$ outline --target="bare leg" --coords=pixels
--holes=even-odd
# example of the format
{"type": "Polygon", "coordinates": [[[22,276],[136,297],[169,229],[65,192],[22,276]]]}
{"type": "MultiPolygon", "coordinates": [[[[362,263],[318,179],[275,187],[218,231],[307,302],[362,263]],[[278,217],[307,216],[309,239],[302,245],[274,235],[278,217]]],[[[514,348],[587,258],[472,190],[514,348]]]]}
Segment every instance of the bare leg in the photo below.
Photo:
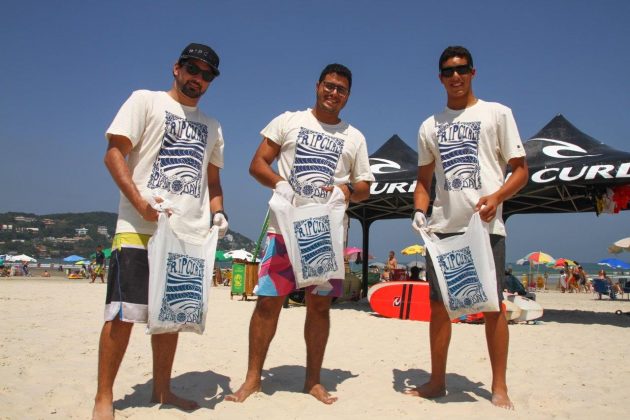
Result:
{"type": "Polygon", "coordinates": [[[485,322],[485,330],[493,377],[492,382],[492,403],[496,406],[508,409],[514,409],[513,403],[509,400],[506,378],[509,338],[509,331],[506,318],[502,312],[484,312],[485,322]]]}
{"type": "Polygon", "coordinates": [[[418,396],[424,398],[436,398],[446,396],[446,385],[445,380],[447,358],[451,335],[451,321],[446,310],[443,303],[431,301],[430,339],[431,357],[431,375],[429,381],[419,387],[406,391],[407,395],[418,396]]]}
{"type": "Polygon", "coordinates": [[[306,299],[307,311],[304,331],[304,335],[306,343],[307,355],[306,375],[304,387],[304,392],[311,394],[320,401],[326,404],[331,404],[337,401],[337,397],[331,396],[321,383],[320,377],[324,354],[328,339],[330,326],[330,319],[329,315],[332,298],[306,293],[306,299]]]}
{"type": "Polygon", "coordinates": [[[113,398],[113,384],[128,344],[133,325],[132,323],[124,322],[118,319],[105,322],[101,332],[99,344],[98,367],[97,392],[92,417],[94,420],[99,419],[114,419],[113,398]]]}
{"type": "Polygon", "coordinates": [[[178,333],[167,333],[163,334],[155,334],[151,336],[153,355],[153,374],[154,386],[153,384],[152,402],[172,405],[183,410],[193,410],[199,408],[199,405],[194,401],[182,398],[173,393],[170,388],[170,383],[173,364],[177,345],[178,337],[178,333]]]}
{"type": "Polygon", "coordinates": [[[227,396],[225,400],[236,402],[243,402],[253,393],[260,391],[261,387],[261,379],[262,370],[270,344],[275,334],[280,313],[285,297],[283,296],[272,297],[268,296],[259,296],[250,322],[249,335],[249,347],[248,368],[245,381],[235,393],[227,396]]]}

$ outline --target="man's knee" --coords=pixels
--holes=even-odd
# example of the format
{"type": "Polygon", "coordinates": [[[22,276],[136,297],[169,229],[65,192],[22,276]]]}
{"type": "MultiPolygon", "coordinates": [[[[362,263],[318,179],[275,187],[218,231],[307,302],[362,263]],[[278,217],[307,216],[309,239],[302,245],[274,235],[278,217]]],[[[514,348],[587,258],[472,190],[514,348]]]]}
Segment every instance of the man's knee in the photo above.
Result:
{"type": "Polygon", "coordinates": [[[266,319],[272,319],[278,317],[283,303],[285,299],[285,296],[259,296],[256,305],[254,315],[266,319]]]}

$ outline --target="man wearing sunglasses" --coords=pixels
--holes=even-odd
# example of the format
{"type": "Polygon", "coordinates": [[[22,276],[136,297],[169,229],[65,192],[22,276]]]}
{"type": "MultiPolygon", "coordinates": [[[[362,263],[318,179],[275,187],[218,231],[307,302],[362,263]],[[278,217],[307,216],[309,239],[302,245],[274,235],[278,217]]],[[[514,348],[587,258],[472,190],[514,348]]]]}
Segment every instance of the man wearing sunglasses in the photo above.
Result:
{"type": "MultiPolygon", "coordinates": [[[[148,298],[148,269],[147,244],[157,225],[159,203],[174,210],[169,211],[171,226],[178,236],[200,240],[212,225],[217,226],[221,238],[228,229],[227,217],[223,211],[223,196],[219,174],[222,167],[224,142],[218,121],[205,115],[198,107],[198,102],[214,78],[219,75],[219,57],[209,46],[193,43],[185,48],[173,68],[173,84],[169,91],[138,90],[134,92],[121,107],[107,131],[108,146],[104,162],[121,191],[116,232],[113,242],[106,298],[105,319],[99,342],[98,385],[92,418],[113,418],[113,384],[128,343],[133,323],[146,323],[148,298]]],[[[178,334],[156,334],[151,336],[153,355],[153,402],[172,405],[184,410],[198,409],[197,402],[176,396],[170,389],[171,374],[178,338],[178,334]]]]}
{"type": "MultiPolygon", "coordinates": [[[[447,108],[424,121],[419,129],[417,186],[414,195],[415,210],[412,216],[412,228],[417,231],[427,228],[442,237],[463,234],[474,212],[479,212],[481,219],[488,223],[497,276],[496,281],[499,300],[502,301],[502,275],[505,265],[505,228],[502,218],[502,203],[513,195],[527,183],[528,173],[523,146],[511,110],[501,104],[483,101],[474,95],[472,85],[476,72],[470,52],[464,46],[446,47],[439,60],[439,78],[445,89],[447,97],[447,108]],[[431,217],[427,222],[431,185],[434,173],[436,177],[436,188],[431,217]],[[512,175],[505,181],[506,163],[512,167],[512,175]]],[[[426,271],[430,285],[431,315],[430,326],[431,374],[429,381],[417,388],[408,391],[409,394],[426,398],[436,398],[446,395],[446,362],[451,333],[451,321],[442,300],[432,260],[428,255],[426,271]]],[[[508,395],[506,375],[509,335],[507,321],[502,312],[484,312],[486,335],[492,370],[492,404],[512,410],[513,405],[508,395]]]]}
{"type": "MultiPolygon", "coordinates": [[[[287,112],[273,119],[261,132],[263,138],[251,162],[250,173],[258,182],[274,190],[296,206],[316,202],[326,202],[334,188],[340,188],[348,201],[359,202],[369,197],[369,186],[374,179],[370,169],[365,138],[360,131],[338,117],[348,100],[352,82],[352,75],[349,69],[339,64],[331,64],[324,68],[316,85],[316,102],[314,108],[296,112],[287,112]],[[278,169],[277,173],[271,166],[276,159],[278,169]]],[[[243,384],[228,400],[240,402],[261,389],[261,375],[268,348],[275,333],[280,312],[287,295],[296,290],[296,284],[288,252],[275,215],[271,211],[265,251],[260,268],[257,289],[258,300],[250,322],[248,370],[243,384]]],[[[306,372],[304,391],[325,404],[332,404],[338,399],[332,396],[321,383],[320,374],[330,326],[329,311],[332,298],[342,296],[342,279],[333,279],[324,284],[305,288],[306,314],[304,333],[307,352],[306,372]]],[[[319,251],[318,257],[329,256],[319,251]]]]}

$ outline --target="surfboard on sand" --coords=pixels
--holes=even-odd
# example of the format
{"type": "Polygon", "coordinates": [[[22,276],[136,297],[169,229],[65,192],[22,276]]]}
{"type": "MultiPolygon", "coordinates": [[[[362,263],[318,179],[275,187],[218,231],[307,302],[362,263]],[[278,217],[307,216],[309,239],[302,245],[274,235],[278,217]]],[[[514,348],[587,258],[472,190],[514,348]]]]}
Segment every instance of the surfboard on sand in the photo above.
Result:
{"type": "Polygon", "coordinates": [[[543,308],[540,304],[535,301],[519,295],[515,294],[504,294],[504,298],[506,302],[512,302],[520,308],[520,315],[513,320],[516,322],[522,322],[535,320],[543,316],[543,308]]]}
{"type": "Polygon", "coordinates": [[[429,286],[427,282],[415,281],[390,281],[376,284],[369,289],[367,297],[372,309],[376,312],[385,317],[391,318],[406,319],[422,321],[430,321],[429,286]]]}
{"type": "MultiPolygon", "coordinates": [[[[391,281],[377,284],[369,288],[367,297],[373,311],[385,317],[392,318],[422,321],[430,321],[431,311],[429,297],[429,285],[427,282],[415,281],[391,281]]],[[[463,322],[476,323],[483,322],[483,313],[476,313],[452,320],[452,322],[463,322]]],[[[504,308],[507,320],[520,315],[519,309],[517,305],[505,302],[504,308]]]]}

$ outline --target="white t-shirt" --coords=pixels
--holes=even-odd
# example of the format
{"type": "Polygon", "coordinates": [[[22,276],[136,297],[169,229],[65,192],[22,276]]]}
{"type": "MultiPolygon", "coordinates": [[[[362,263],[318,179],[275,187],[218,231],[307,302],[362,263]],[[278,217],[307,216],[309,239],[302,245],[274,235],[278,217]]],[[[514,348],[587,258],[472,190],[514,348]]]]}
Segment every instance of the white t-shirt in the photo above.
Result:
{"type": "MultiPolygon", "coordinates": [[[[316,202],[321,203],[326,202],[330,193],[325,191],[321,187],[362,181],[373,182],[374,178],[370,168],[365,138],[359,130],[343,121],[335,125],[325,124],[316,119],[311,110],[285,112],[274,119],[261,131],[261,135],[278,144],[282,148],[278,157],[278,174],[289,182],[296,194],[294,205],[316,202]]],[[[275,217],[271,213],[268,232],[280,233],[275,217]]]]}
{"type": "MultiPolygon", "coordinates": [[[[434,232],[441,233],[465,232],[478,200],[482,197],[496,192],[505,182],[505,169],[509,159],[526,156],[511,109],[498,103],[479,100],[473,106],[460,110],[445,109],[442,113],[431,116],[420,125],[418,140],[418,165],[423,166],[435,161],[436,193],[431,217],[428,225],[434,232]]],[[[490,233],[505,236],[506,232],[502,216],[502,204],[497,209],[496,217],[489,224],[490,233]]]]}
{"type": "MultiPolygon", "coordinates": [[[[107,140],[113,135],[120,135],[128,138],[133,146],[127,158],[133,181],[142,196],[147,199],[157,195],[170,201],[176,207],[176,213],[171,216],[171,227],[183,239],[190,238],[197,240],[206,235],[210,226],[209,190],[207,184],[207,167],[209,163],[221,168],[223,164],[223,150],[224,142],[220,125],[215,119],[206,116],[196,107],[184,106],[162,91],[139,90],[134,92],[121,107],[106,133],[107,140]]],[[[146,234],[154,234],[157,224],[143,219],[121,192],[116,232],[132,232],[146,234]]]]}

